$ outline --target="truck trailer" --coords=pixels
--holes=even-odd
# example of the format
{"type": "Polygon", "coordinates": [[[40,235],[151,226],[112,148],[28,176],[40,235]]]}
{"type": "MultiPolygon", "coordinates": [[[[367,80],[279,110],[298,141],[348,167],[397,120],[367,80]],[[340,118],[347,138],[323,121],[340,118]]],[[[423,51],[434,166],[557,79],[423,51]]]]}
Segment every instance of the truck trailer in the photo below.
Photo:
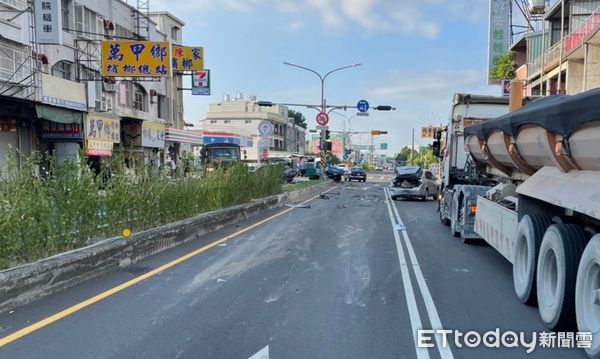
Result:
{"type": "MultiPolygon", "coordinates": [[[[512,263],[514,288],[517,298],[524,303],[538,306],[541,319],[550,330],[592,332],[592,346],[585,351],[591,358],[600,358],[600,88],[573,96],[553,96],[533,100],[519,110],[460,129],[465,147],[460,155],[448,150],[444,163],[466,157],[464,169],[472,168],[476,174],[463,177],[464,183],[454,186],[449,203],[442,195],[440,201],[440,218],[444,224],[450,224],[454,232],[467,238],[482,238],[512,263]],[[445,206],[451,206],[449,214],[443,216],[445,206]]],[[[454,127],[448,126],[447,139],[458,136],[454,127]]]]}

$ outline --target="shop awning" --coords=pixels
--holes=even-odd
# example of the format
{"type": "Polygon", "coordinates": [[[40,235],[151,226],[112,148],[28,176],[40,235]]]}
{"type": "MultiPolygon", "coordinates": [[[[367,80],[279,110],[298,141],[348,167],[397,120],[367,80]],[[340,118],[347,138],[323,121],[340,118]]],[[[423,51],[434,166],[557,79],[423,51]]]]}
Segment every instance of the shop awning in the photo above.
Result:
{"type": "Polygon", "coordinates": [[[83,114],[82,112],[65,109],[57,107],[36,104],[35,106],[38,118],[57,123],[66,124],[82,124],[83,120],[83,114]]]}
{"type": "Polygon", "coordinates": [[[172,128],[166,128],[165,139],[167,141],[182,143],[185,143],[201,145],[203,142],[202,137],[202,133],[198,131],[191,131],[183,130],[172,128]]]}

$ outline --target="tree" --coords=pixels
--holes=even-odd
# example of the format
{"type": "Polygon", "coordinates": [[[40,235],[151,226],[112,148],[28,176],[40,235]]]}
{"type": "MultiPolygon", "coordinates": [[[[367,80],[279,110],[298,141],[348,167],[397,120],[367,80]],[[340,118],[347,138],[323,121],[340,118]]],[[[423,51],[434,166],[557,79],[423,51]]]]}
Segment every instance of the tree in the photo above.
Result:
{"type": "Polygon", "coordinates": [[[306,118],[304,116],[301,112],[298,112],[291,109],[289,109],[288,112],[288,117],[293,119],[294,124],[305,129],[307,128],[306,118]]]}
{"type": "MultiPolygon", "coordinates": [[[[401,150],[396,156],[396,161],[400,162],[404,161],[408,162],[411,158],[411,148],[408,146],[404,146],[401,150]]],[[[413,150],[413,156],[416,158],[418,155],[417,150],[413,150]]]]}
{"type": "MultiPolygon", "coordinates": [[[[427,147],[422,147],[419,152],[415,150],[412,151],[413,155],[413,159],[414,165],[418,166],[422,166],[426,167],[432,164],[437,163],[437,159],[434,155],[432,145],[428,145],[427,147]]],[[[396,162],[405,162],[409,165],[411,165],[411,148],[408,146],[404,146],[401,150],[396,156],[396,162]]]]}
{"type": "Polygon", "coordinates": [[[514,52],[509,51],[499,59],[495,67],[491,70],[490,77],[494,80],[502,80],[506,79],[509,80],[515,78],[516,64],[514,58],[514,52]]]}
{"type": "Polygon", "coordinates": [[[327,150],[326,155],[327,162],[333,165],[337,165],[337,164],[341,163],[340,159],[331,152],[327,150]]]}

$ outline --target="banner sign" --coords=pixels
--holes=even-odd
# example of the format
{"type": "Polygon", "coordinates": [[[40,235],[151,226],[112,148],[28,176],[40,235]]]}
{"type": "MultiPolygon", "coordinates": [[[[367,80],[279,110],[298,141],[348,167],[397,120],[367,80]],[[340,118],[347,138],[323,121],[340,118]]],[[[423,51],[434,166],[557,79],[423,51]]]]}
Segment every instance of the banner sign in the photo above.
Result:
{"type": "Polygon", "coordinates": [[[117,119],[106,118],[92,115],[88,115],[86,119],[86,139],[96,141],[100,141],[114,143],[120,143],[120,121],[117,119]]]}
{"type": "Polygon", "coordinates": [[[112,156],[113,144],[112,142],[100,141],[92,140],[88,140],[86,150],[86,155],[91,156],[99,156],[108,157],[112,156]]]}
{"type": "Polygon", "coordinates": [[[59,0],[34,0],[34,15],[36,42],[39,44],[62,44],[62,25],[61,8],[62,2],[59,0]]]}
{"type": "Polygon", "coordinates": [[[144,121],[142,124],[142,130],[141,143],[142,147],[163,148],[165,147],[165,126],[162,124],[144,121]]]}
{"type": "MultiPolygon", "coordinates": [[[[343,158],[344,148],[344,134],[331,134],[330,139],[332,143],[332,154],[339,158],[343,158]]],[[[315,154],[320,152],[320,135],[316,134],[312,134],[309,140],[309,146],[311,153],[315,154]]]]}
{"type": "Polygon", "coordinates": [[[499,84],[499,82],[491,79],[490,73],[496,66],[500,58],[507,53],[510,33],[510,0],[490,0],[489,7],[490,8],[489,29],[488,58],[488,84],[499,84]]]}
{"type": "Polygon", "coordinates": [[[210,95],[210,70],[206,69],[208,70],[198,71],[194,72],[192,76],[192,95],[210,95]]]}
{"type": "Polygon", "coordinates": [[[46,139],[78,140],[82,139],[81,125],[77,123],[71,124],[65,124],[47,121],[44,121],[42,127],[41,134],[41,138],[46,139]]]}
{"type": "Polygon", "coordinates": [[[204,70],[204,52],[203,47],[192,47],[177,45],[172,45],[172,68],[174,72],[189,71],[199,71],[204,70]]]}
{"type": "Polygon", "coordinates": [[[102,41],[102,75],[106,77],[163,77],[170,76],[171,68],[171,60],[169,43],[165,41],[102,41]]]}

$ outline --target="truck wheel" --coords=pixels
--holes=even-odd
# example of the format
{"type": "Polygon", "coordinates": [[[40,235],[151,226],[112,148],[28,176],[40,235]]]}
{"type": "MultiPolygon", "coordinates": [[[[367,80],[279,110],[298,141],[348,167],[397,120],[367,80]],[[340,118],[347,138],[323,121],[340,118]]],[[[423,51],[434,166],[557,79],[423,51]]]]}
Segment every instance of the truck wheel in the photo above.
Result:
{"type": "Polygon", "coordinates": [[[592,348],[586,348],[587,355],[592,358],[600,358],[600,255],[600,234],[596,234],[587,245],[582,255],[578,270],[575,297],[576,316],[577,320],[578,330],[582,332],[592,332],[592,348]]]}
{"type": "Polygon", "coordinates": [[[450,226],[450,219],[447,218],[443,216],[443,214],[441,209],[442,208],[438,209],[439,217],[441,223],[445,226],[450,226]]]}
{"type": "Polygon", "coordinates": [[[539,253],[541,243],[546,229],[551,223],[550,218],[546,216],[534,215],[525,215],[519,223],[514,244],[513,265],[513,280],[515,292],[519,300],[524,304],[533,305],[537,304],[536,283],[536,278],[537,268],[536,263],[539,253]]]}
{"type": "Polygon", "coordinates": [[[561,223],[549,226],[544,235],[540,249],[537,267],[537,296],[540,316],[545,325],[552,330],[572,330],[575,326],[575,289],[577,270],[586,241],[586,235],[581,226],[561,223]]]}
{"type": "Polygon", "coordinates": [[[461,205],[457,199],[455,202],[453,197],[453,203],[452,205],[454,210],[452,212],[451,226],[451,230],[453,234],[453,236],[459,238],[461,235],[461,231],[459,228],[459,224],[462,223],[462,217],[461,217],[463,213],[459,208],[461,205]]]}

